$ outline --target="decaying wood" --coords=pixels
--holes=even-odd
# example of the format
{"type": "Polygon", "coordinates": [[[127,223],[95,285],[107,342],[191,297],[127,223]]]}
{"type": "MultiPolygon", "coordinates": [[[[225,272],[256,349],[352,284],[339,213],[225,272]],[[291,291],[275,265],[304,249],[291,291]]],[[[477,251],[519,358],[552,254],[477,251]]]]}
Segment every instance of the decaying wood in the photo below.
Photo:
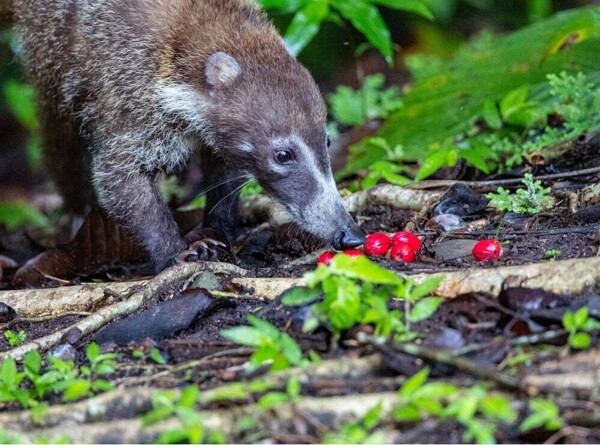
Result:
{"type": "Polygon", "coordinates": [[[91,315],[69,327],[29,342],[21,346],[0,354],[0,362],[9,357],[20,359],[28,352],[33,350],[46,351],[60,343],[65,335],[72,329],[78,329],[83,336],[93,333],[117,317],[123,316],[133,313],[154,297],[161,289],[178,281],[184,281],[198,271],[200,266],[196,263],[189,263],[180,265],[166,270],[148,282],[124,301],[100,309],[91,315]]]}
{"type": "MultiPolygon", "coordinates": [[[[205,426],[209,431],[239,431],[238,423],[240,419],[250,416],[258,421],[258,428],[271,434],[293,430],[298,421],[305,419],[318,423],[322,429],[337,430],[343,421],[360,419],[372,408],[378,404],[382,405],[382,415],[389,413],[398,397],[396,391],[374,394],[324,398],[307,397],[293,403],[282,404],[273,410],[262,410],[254,405],[198,412],[205,426]]],[[[20,430],[5,425],[6,432],[19,435],[22,440],[33,443],[36,437],[43,436],[52,441],[68,435],[72,443],[152,443],[162,431],[179,427],[179,422],[173,418],[151,426],[144,426],[138,418],[113,421],[71,425],[67,428],[63,425],[47,428],[20,430]]]]}
{"type": "MultiPolygon", "coordinates": [[[[55,405],[50,407],[43,420],[43,428],[50,428],[57,427],[64,424],[77,424],[101,422],[107,418],[131,418],[137,416],[150,409],[152,396],[162,389],[150,387],[125,387],[82,401],[65,405],[55,405]]],[[[302,386],[307,385],[321,379],[329,379],[333,376],[340,381],[359,381],[371,377],[376,377],[381,365],[381,360],[378,354],[365,357],[333,360],[326,360],[306,367],[289,369],[276,372],[272,372],[258,378],[260,381],[268,383],[271,388],[278,391],[284,390],[288,380],[295,377],[302,386]]],[[[0,413],[0,425],[15,431],[25,431],[35,426],[30,410],[0,413]]],[[[233,388],[238,388],[241,383],[236,382],[219,386],[215,388],[201,392],[199,399],[200,406],[206,407],[211,403],[222,398],[222,394],[231,394],[233,388]]],[[[251,403],[250,398],[237,399],[236,404],[251,403]]],[[[177,368],[174,364],[170,369],[177,368]]]]}
{"type": "MultiPolygon", "coordinates": [[[[441,275],[445,278],[436,293],[447,298],[453,298],[462,294],[474,292],[486,292],[497,296],[503,287],[508,285],[541,288],[560,294],[577,294],[588,288],[592,289],[600,286],[600,257],[585,258],[505,267],[476,268],[444,273],[411,275],[410,278],[418,282],[441,275]]],[[[67,287],[50,290],[32,290],[10,291],[0,293],[0,302],[4,302],[14,308],[21,317],[33,317],[50,313],[55,314],[71,311],[75,308],[89,308],[90,303],[102,298],[106,288],[119,293],[125,292],[132,287],[131,283],[118,283],[112,284],[87,285],[67,287]]],[[[231,278],[230,283],[243,294],[247,293],[263,299],[274,299],[287,289],[304,284],[302,278],[231,278]]],[[[204,266],[189,264],[190,276],[200,271],[204,266]]],[[[213,263],[221,267],[228,263],[213,263]]]]}

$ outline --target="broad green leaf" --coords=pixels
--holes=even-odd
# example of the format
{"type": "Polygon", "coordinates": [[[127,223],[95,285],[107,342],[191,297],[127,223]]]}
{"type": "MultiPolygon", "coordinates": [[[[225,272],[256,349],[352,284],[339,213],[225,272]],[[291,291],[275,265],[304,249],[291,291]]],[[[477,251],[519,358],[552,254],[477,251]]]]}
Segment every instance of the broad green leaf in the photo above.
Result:
{"type": "Polygon", "coordinates": [[[288,394],[281,392],[270,392],[261,397],[258,401],[258,406],[265,409],[272,408],[288,402],[289,402],[289,398],[288,394]]]}
{"type": "Polygon", "coordinates": [[[332,261],[329,267],[332,272],[337,272],[350,278],[354,278],[375,284],[380,284],[401,285],[404,281],[400,276],[380,266],[364,257],[350,257],[346,255],[337,255],[332,261]]]}
{"type": "Polygon", "coordinates": [[[87,346],[86,351],[86,355],[89,361],[92,363],[100,356],[100,347],[97,343],[93,342],[87,346]]]}
{"type": "Polygon", "coordinates": [[[332,0],[332,3],[335,7],[346,19],[350,21],[355,28],[365,35],[367,39],[373,46],[379,50],[390,64],[392,60],[392,45],[390,32],[386,24],[383,20],[376,6],[368,3],[364,0],[332,0]]]}
{"type": "Polygon", "coordinates": [[[570,311],[566,311],[563,315],[562,319],[562,323],[564,327],[567,331],[573,331],[577,329],[577,327],[575,323],[575,320],[574,313],[570,311]]]}
{"type": "Polygon", "coordinates": [[[440,305],[443,301],[443,298],[439,297],[429,297],[418,301],[412,308],[410,312],[409,318],[411,322],[416,322],[424,320],[432,316],[437,310],[440,305]]]}
{"type": "Polygon", "coordinates": [[[298,10],[307,0],[258,0],[258,3],[265,9],[275,9],[284,12],[292,12],[298,10]]]}
{"type": "Polygon", "coordinates": [[[458,393],[459,389],[455,385],[445,382],[432,382],[424,385],[416,390],[413,395],[415,399],[417,398],[421,399],[422,398],[429,399],[442,400],[447,398],[458,393]]]}
{"type": "Polygon", "coordinates": [[[313,38],[319,30],[322,22],[327,16],[329,12],[329,5],[326,1],[310,1],[307,5],[296,13],[285,33],[284,39],[289,52],[297,56],[302,50],[313,38]]]}
{"type": "MultiPolygon", "coordinates": [[[[391,146],[400,144],[405,147],[407,160],[419,160],[431,144],[438,143],[469,131],[474,121],[482,115],[483,106],[486,101],[498,102],[513,90],[524,86],[528,88],[530,101],[543,105],[551,102],[546,74],[564,71],[570,73],[583,72],[596,89],[600,88],[600,58],[596,57],[600,49],[600,6],[593,6],[565,11],[506,36],[493,40],[491,44],[471,47],[449,62],[445,62],[435,74],[417,80],[410,91],[403,97],[404,107],[389,118],[377,134],[391,146]]],[[[337,176],[355,172],[381,159],[386,155],[384,148],[371,146],[365,140],[352,147],[348,167],[337,176]]]]}
{"type": "Polygon", "coordinates": [[[25,370],[31,375],[36,376],[40,373],[41,367],[42,359],[40,354],[36,351],[31,351],[26,354],[23,363],[25,370]]]}
{"type": "Polygon", "coordinates": [[[588,349],[591,345],[591,339],[590,335],[584,332],[579,332],[569,338],[569,342],[570,346],[576,349],[588,349]]]}
{"type": "Polygon", "coordinates": [[[183,389],[180,394],[179,405],[186,408],[194,408],[199,398],[199,390],[196,385],[192,385],[183,389]]]}
{"type": "Polygon", "coordinates": [[[15,360],[11,358],[6,358],[2,363],[0,367],[0,380],[8,387],[15,387],[18,385],[17,378],[18,373],[16,364],[15,360]]]}
{"type": "Polygon", "coordinates": [[[414,13],[419,15],[430,20],[435,19],[432,13],[426,5],[420,0],[370,0],[374,3],[391,8],[405,11],[414,13]]]}
{"type": "Polygon", "coordinates": [[[405,421],[409,422],[421,420],[421,415],[418,409],[413,406],[409,405],[398,408],[393,411],[395,418],[401,421],[405,421]]]}
{"type": "Polygon", "coordinates": [[[449,162],[450,159],[448,151],[443,150],[431,152],[421,163],[420,168],[415,178],[416,181],[422,180],[430,176],[436,172],[442,167],[450,165],[449,162]]]}
{"type": "Polygon", "coordinates": [[[512,406],[510,400],[503,396],[499,395],[489,395],[480,402],[480,410],[489,420],[498,419],[511,424],[517,419],[518,415],[517,411],[512,406]]]}
{"type": "Polygon", "coordinates": [[[91,383],[86,380],[81,380],[80,379],[72,381],[66,389],[63,395],[63,400],[68,401],[75,400],[88,395],[89,391],[91,387],[91,383]]]}
{"type": "Polygon", "coordinates": [[[586,306],[584,306],[575,312],[574,317],[574,323],[577,328],[582,328],[585,324],[587,321],[589,317],[589,308],[586,306]]]}
{"type": "Polygon", "coordinates": [[[220,335],[225,338],[237,343],[253,347],[258,347],[265,343],[268,339],[266,335],[255,328],[246,326],[237,327],[221,330],[220,335]]]}
{"type": "Polygon", "coordinates": [[[18,82],[14,80],[7,80],[4,85],[4,95],[9,108],[18,121],[29,130],[35,130],[38,126],[38,119],[36,107],[35,90],[31,85],[18,82]]]}
{"type": "Polygon", "coordinates": [[[320,289],[316,288],[312,289],[307,287],[296,287],[286,292],[282,298],[282,303],[287,306],[299,306],[310,303],[314,301],[320,297],[322,293],[320,289]]]}
{"type": "Polygon", "coordinates": [[[502,121],[500,113],[496,104],[494,101],[488,99],[484,102],[483,107],[483,118],[486,123],[490,128],[494,129],[498,129],[502,127],[502,121]]]}
{"type": "Polygon", "coordinates": [[[11,230],[26,223],[31,223],[38,226],[43,226],[47,224],[47,220],[45,216],[35,208],[25,203],[15,202],[0,202],[0,226],[4,225],[7,229],[11,230]]]}
{"type": "Polygon", "coordinates": [[[418,389],[422,387],[427,380],[429,375],[429,368],[424,368],[416,373],[403,383],[400,389],[399,394],[401,401],[409,401],[411,397],[418,389]]]}
{"type": "Polygon", "coordinates": [[[280,336],[281,332],[279,329],[272,324],[257,317],[253,315],[249,314],[247,318],[251,325],[253,326],[261,332],[265,334],[271,339],[276,340],[280,336]]]}
{"type": "Polygon", "coordinates": [[[522,86],[512,91],[502,98],[500,102],[500,111],[502,116],[506,118],[507,117],[516,110],[520,109],[526,102],[528,97],[528,89],[526,86],[522,86]]]}
{"type": "Polygon", "coordinates": [[[430,278],[417,285],[411,290],[410,295],[412,300],[418,300],[430,294],[435,291],[444,280],[446,276],[439,276],[430,278]]]}
{"type": "Polygon", "coordinates": [[[299,365],[302,359],[302,351],[294,339],[287,334],[282,332],[281,337],[279,342],[281,347],[282,352],[290,363],[293,365],[299,365]]]}

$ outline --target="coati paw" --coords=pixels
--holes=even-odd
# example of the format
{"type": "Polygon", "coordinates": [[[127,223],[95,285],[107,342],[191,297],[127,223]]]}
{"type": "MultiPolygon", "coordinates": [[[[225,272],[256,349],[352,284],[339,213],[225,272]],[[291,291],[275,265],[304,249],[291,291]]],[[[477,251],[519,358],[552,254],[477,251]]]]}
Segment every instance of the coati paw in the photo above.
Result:
{"type": "Polygon", "coordinates": [[[184,241],[189,245],[188,251],[182,252],[183,256],[187,252],[192,252],[196,254],[196,258],[187,260],[189,261],[195,261],[199,260],[206,261],[214,261],[223,260],[231,256],[228,248],[226,244],[216,239],[216,233],[214,230],[207,228],[195,228],[184,237],[184,241]]]}

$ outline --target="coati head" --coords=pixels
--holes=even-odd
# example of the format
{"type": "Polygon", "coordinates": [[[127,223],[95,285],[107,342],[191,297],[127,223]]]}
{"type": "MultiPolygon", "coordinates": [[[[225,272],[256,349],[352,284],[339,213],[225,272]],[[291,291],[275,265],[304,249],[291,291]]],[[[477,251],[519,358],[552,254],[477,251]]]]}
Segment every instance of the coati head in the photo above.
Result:
{"type": "Polygon", "coordinates": [[[318,88],[308,71],[284,50],[266,53],[256,50],[250,54],[244,53],[234,54],[218,51],[207,56],[200,83],[179,84],[170,93],[169,108],[173,108],[175,99],[181,115],[200,135],[204,142],[226,159],[228,163],[256,180],[268,194],[284,205],[303,229],[319,237],[337,249],[346,249],[364,243],[365,236],[345,209],[333,178],[328,151],[329,142],[326,131],[326,110],[318,88]]]}

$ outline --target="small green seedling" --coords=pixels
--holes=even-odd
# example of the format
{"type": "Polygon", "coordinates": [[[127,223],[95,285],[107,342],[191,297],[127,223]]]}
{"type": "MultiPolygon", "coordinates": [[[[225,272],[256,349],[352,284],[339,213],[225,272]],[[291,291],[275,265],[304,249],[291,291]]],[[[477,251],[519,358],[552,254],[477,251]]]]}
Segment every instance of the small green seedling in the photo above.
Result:
{"type": "Polygon", "coordinates": [[[564,313],[562,320],[563,326],[569,332],[568,343],[573,349],[588,349],[591,345],[591,336],[585,331],[588,331],[600,329],[600,321],[589,317],[589,310],[586,305],[575,312],[568,311],[564,313]]]}
{"type": "Polygon", "coordinates": [[[277,329],[275,326],[252,315],[248,315],[248,320],[251,326],[243,326],[222,330],[220,334],[224,337],[237,343],[255,348],[255,352],[251,355],[249,372],[257,369],[266,363],[270,363],[271,370],[279,370],[288,368],[292,366],[299,366],[309,362],[303,358],[302,351],[296,342],[288,334],[277,329]]]}
{"type": "Polygon", "coordinates": [[[142,421],[144,425],[151,425],[163,420],[174,417],[179,421],[180,427],[163,431],[157,438],[157,443],[165,443],[169,444],[186,443],[198,444],[203,443],[226,443],[226,439],[222,433],[218,432],[214,432],[210,433],[206,431],[203,420],[196,410],[196,406],[200,396],[197,386],[189,386],[182,390],[179,396],[173,391],[162,391],[158,392],[152,396],[152,410],[142,416],[142,421]]]}
{"type": "Polygon", "coordinates": [[[357,421],[344,423],[341,427],[338,432],[332,433],[327,433],[323,438],[322,442],[326,444],[337,444],[341,443],[352,444],[374,444],[385,443],[385,437],[383,432],[373,431],[380,423],[382,419],[383,408],[380,402],[372,408],[371,408],[363,418],[357,421]]]}
{"type": "Polygon", "coordinates": [[[258,400],[257,405],[263,409],[270,409],[283,404],[295,402],[301,400],[301,385],[298,379],[293,377],[288,380],[286,386],[286,392],[276,391],[269,392],[265,394],[258,400]]]}
{"type": "Polygon", "coordinates": [[[285,305],[297,306],[314,302],[324,295],[323,301],[313,304],[311,314],[305,322],[303,329],[307,332],[313,331],[321,324],[328,326],[336,336],[340,336],[341,332],[358,324],[372,324],[375,328],[375,335],[385,337],[392,335],[406,339],[411,335],[409,324],[427,319],[434,313],[442,302],[441,298],[428,296],[437,288],[443,278],[433,278],[417,285],[412,280],[407,280],[364,257],[352,257],[345,255],[336,255],[329,266],[319,265],[315,271],[306,273],[304,277],[307,287],[296,288],[286,294],[282,300],[285,305]],[[390,310],[387,305],[392,297],[405,300],[404,310],[390,310]]]}
{"type": "Polygon", "coordinates": [[[11,330],[6,330],[3,335],[9,346],[13,347],[17,347],[22,345],[27,339],[27,335],[25,331],[21,330],[16,333],[11,330]]]}
{"type": "Polygon", "coordinates": [[[526,432],[538,428],[543,428],[549,431],[557,430],[563,426],[564,420],[561,418],[559,409],[553,401],[537,398],[529,401],[529,409],[531,413],[521,424],[519,428],[520,432],[526,432]]]}
{"type": "Polygon", "coordinates": [[[501,211],[534,215],[552,209],[554,203],[550,193],[552,189],[543,187],[540,181],[534,181],[532,174],[526,173],[522,182],[526,188],[522,189],[518,189],[513,193],[501,187],[494,193],[490,193],[486,195],[491,201],[490,205],[497,208],[501,211]]]}
{"type": "Polygon", "coordinates": [[[546,257],[553,260],[556,259],[562,255],[562,250],[558,249],[548,249],[550,250],[546,250],[544,253],[546,257]]]}

